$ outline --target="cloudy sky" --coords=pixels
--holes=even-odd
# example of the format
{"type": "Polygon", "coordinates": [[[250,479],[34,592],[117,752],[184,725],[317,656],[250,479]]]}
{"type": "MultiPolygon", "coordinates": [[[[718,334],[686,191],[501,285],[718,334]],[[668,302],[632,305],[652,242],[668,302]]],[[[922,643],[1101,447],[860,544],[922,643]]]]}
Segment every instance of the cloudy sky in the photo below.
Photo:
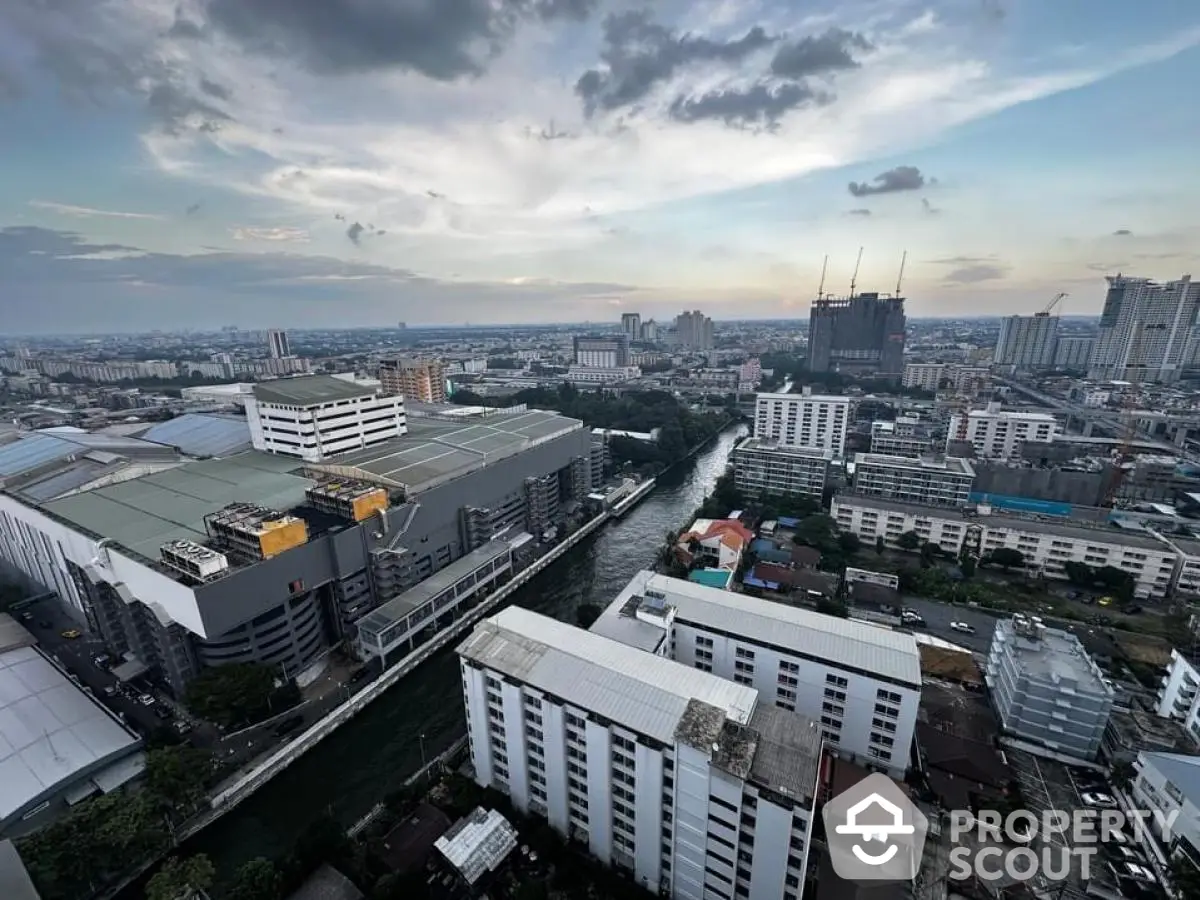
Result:
{"type": "Polygon", "coordinates": [[[865,247],[859,289],[891,291],[904,250],[910,316],[1029,312],[1065,290],[1067,313],[1097,312],[1108,270],[1173,279],[1200,260],[1200,167],[1194,163],[1200,142],[1200,7],[1191,0],[350,0],[3,0],[0,4],[0,331],[8,333],[238,324],[244,327],[609,320],[628,310],[665,318],[687,305],[721,318],[805,316],[828,254],[827,290],[846,291],[859,247],[865,247]]]}

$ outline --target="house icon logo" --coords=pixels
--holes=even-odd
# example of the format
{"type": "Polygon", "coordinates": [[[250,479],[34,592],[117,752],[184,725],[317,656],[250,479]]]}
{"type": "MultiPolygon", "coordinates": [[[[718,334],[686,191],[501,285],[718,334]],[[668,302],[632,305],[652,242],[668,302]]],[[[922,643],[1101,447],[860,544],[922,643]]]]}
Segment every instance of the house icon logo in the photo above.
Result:
{"type": "Polygon", "coordinates": [[[921,856],[928,828],[927,820],[896,783],[886,776],[876,772],[827,802],[822,812],[831,862],[836,873],[842,878],[855,881],[902,881],[914,879],[921,866],[921,856]]]}

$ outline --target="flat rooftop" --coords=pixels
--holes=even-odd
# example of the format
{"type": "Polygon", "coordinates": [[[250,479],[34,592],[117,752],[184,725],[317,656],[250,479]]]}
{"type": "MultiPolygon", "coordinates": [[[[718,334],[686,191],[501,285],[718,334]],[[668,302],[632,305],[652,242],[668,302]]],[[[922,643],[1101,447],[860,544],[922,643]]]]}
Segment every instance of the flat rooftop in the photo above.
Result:
{"type": "Polygon", "coordinates": [[[457,650],[462,657],[562,699],[566,703],[597,714],[628,729],[668,745],[675,742],[677,729],[694,701],[720,711],[725,719],[747,725],[757,703],[758,691],[517,607],[510,607],[482,621],[457,650]]]}
{"type": "Polygon", "coordinates": [[[374,395],[374,388],[328,375],[312,375],[290,378],[282,378],[253,385],[254,398],[261,402],[284,405],[309,406],[374,395]]]}
{"type": "MultiPolygon", "coordinates": [[[[836,503],[921,517],[970,522],[989,528],[1077,538],[1095,543],[1107,543],[1138,547],[1169,553],[1171,548],[1147,532],[1118,527],[1090,518],[1082,518],[1073,514],[1070,518],[1055,516],[1053,520],[1007,513],[975,514],[975,506],[957,510],[951,507],[926,505],[840,491],[835,497],[836,503]]],[[[1086,508],[1079,511],[1086,515],[1086,508]]]]}
{"type": "Polygon", "coordinates": [[[496,540],[482,546],[453,562],[398,596],[380,606],[355,623],[358,630],[371,634],[376,634],[433,600],[440,594],[481,567],[510,552],[510,544],[503,540],[496,540]]]}
{"type": "Polygon", "coordinates": [[[159,561],[161,545],[172,540],[208,541],[203,518],[235,502],[248,502],[283,511],[306,503],[305,490],[315,482],[295,473],[302,464],[299,460],[256,452],[247,452],[227,458],[194,462],[139,478],[54,500],[44,504],[43,509],[66,522],[100,538],[106,538],[152,561],[159,561]]]}
{"type": "Polygon", "coordinates": [[[756,437],[750,437],[738,443],[734,449],[735,453],[740,451],[749,452],[764,452],[773,455],[800,458],[808,460],[821,459],[828,461],[832,460],[834,454],[832,450],[812,447],[797,447],[781,446],[778,442],[756,437]]]}
{"type": "Polygon", "coordinates": [[[761,644],[783,647],[789,652],[867,674],[885,678],[919,689],[922,682],[918,647],[911,634],[701,585],[643,570],[634,577],[597,621],[602,633],[609,628],[615,615],[635,596],[644,596],[647,589],[665,594],[667,605],[676,608],[676,621],[686,621],[706,629],[721,631],[761,644]]]}
{"type": "Polygon", "coordinates": [[[821,728],[813,721],[770,704],[763,703],[756,707],[749,724],[751,730],[757,733],[757,746],[751,763],[749,780],[778,793],[791,797],[808,798],[814,795],[817,781],[823,734],[821,728]]]}
{"type": "Polygon", "coordinates": [[[0,821],[8,818],[64,784],[136,750],[141,740],[69,679],[34,647],[20,647],[0,654],[0,821]]]}
{"type": "Polygon", "coordinates": [[[993,640],[1004,640],[1011,649],[1022,674],[1042,681],[1065,682],[1087,693],[1112,695],[1112,689],[1103,682],[1090,657],[1078,639],[1071,633],[1053,628],[1044,628],[1038,638],[1028,637],[1017,632],[1013,619],[997,621],[993,640]]]}
{"type": "Polygon", "coordinates": [[[974,477],[975,470],[968,460],[958,457],[928,457],[915,458],[873,453],[857,453],[855,457],[856,469],[864,465],[871,465],[917,471],[940,472],[974,477]]]}
{"type": "Polygon", "coordinates": [[[447,481],[465,472],[582,428],[582,422],[549,411],[533,410],[524,413],[491,417],[483,420],[460,423],[415,418],[408,421],[408,434],[368,449],[345,454],[311,465],[314,469],[417,492],[447,481]]]}

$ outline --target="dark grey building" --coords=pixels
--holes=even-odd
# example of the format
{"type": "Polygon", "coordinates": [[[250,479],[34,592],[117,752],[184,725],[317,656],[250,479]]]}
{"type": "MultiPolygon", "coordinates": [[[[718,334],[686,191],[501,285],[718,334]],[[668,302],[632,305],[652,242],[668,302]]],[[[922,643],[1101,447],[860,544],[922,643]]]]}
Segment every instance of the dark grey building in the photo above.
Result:
{"type": "Polygon", "coordinates": [[[551,533],[591,488],[591,434],[580,422],[548,412],[534,411],[455,421],[415,419],[408,435],[372,448],[313,463],[251,451],[221,460],[206,460],[36,506],[0,494],[0,555],[32,580],[58,592],[73,613],[133,665],[155,669],[176,691],[205,667],[245,661],[267,662],[292,675],[315,662],[332,644],[352,634],[354,621],[499,536],[551,533]]]}
{"type": "Polygon", "coordinates": [[[814,372],[840,372],[848,374],[879,374],[899,376],[903,374],[906,325],[904,298],[871,293],[863,293],[847,298],[824,297],[814,301],[811,309],[808,343],[808,368],[814,372]]]}

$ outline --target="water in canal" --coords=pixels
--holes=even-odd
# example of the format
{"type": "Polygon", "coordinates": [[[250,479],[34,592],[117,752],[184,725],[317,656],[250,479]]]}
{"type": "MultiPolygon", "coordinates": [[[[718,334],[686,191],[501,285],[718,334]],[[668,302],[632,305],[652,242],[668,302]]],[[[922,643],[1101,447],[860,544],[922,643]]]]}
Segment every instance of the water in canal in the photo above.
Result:
{"type": "MultiPolygon", "coordinates": [[[[420,767],[423,751],[432,756],[458,739],[464,731],[461,690],[455,655],[449,648],[408,677],[210,828],[187,843],[184,853],[206,852],[222,874],[257,856],[277,858],[289,851],[304,827],[326,811],[349,826],[420,767]]],[[[608,603],[636,572],[651,565],[666,532],[679,529],[725,469],[727,457],[739,431],[730,428],[694,458],[658,478],[658,487],[622,520],[607,525],[547,569],[514,596],[517,604],[572,623],[578,606],[587,603],[608,603]]]]}

